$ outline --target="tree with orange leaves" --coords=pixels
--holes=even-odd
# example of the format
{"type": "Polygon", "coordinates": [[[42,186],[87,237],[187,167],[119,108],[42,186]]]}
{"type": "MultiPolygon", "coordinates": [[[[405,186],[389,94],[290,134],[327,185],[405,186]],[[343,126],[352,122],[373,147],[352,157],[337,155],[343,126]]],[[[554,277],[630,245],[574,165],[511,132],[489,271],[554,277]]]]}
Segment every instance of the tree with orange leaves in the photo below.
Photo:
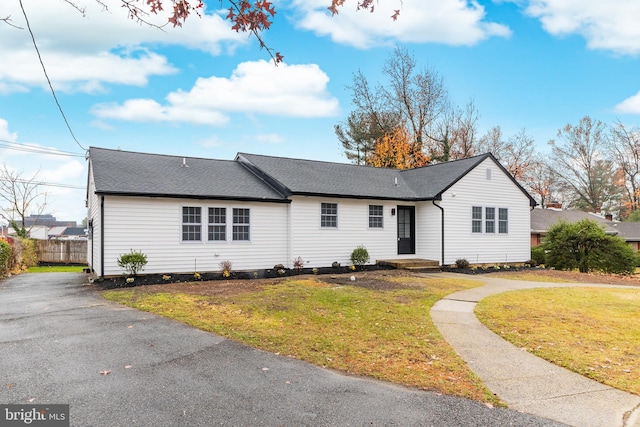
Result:
{"type": "Polygon", "coordinates": [[[405,126],[398,126],[393,131],[379,138],[375,145],[374,151],[368,157],[366,163],[371,166],[378,167],[383,167],[399,169],[407,169],[419,167],[427,165],[430,159],[424,153],[421,143],[417,142],[410,142],[410,136],[405,126]]]}

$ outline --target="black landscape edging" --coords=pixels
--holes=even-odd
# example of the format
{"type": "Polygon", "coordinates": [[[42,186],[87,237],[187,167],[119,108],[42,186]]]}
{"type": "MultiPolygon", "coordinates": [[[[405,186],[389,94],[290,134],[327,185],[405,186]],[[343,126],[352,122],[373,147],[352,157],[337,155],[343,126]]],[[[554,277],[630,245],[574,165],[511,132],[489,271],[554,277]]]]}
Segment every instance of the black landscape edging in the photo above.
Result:
{"type": "Polygon", "coordinates": [[[251,271],[233,271],[227,278],[220,272],[211,273],[169,274],[143,274],[133,277],[124,275],[95,280],[94,283],[102,289],[110,289],[127,288],[146,285],[168,284],[175,283],[191,283],[207,281],[226,280],[244,280],[268,278],[290,277],[305,274],[327,275],[330,274],[343,274],[364,271],[373,271],[394,269],[391,267],[372,264],[370,265],[358,266],[353,270],[348,266],[293,269],[286,268],[270,269],[266,269],[251,271]]]}

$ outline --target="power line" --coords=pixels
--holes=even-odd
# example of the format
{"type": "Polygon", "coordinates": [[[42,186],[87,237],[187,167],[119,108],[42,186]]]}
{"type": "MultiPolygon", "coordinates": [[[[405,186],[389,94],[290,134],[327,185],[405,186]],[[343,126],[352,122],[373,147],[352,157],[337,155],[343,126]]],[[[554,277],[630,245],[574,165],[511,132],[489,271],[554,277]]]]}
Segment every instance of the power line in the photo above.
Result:
{"type": "Polygon", "coordinates": [[[31,36],[34,47],[43,70],[45,76],[54,99],[57,106],[70,133],[73,139],[76,143],[82,150],[87,151],[80,143],[77,139],[70,125],[53,88],[51,81],[47,73],[46,68],[43,61],[36,42],[35,37],[31,29],[29,21],[25,10],[23,4],[22,0],[18,0],[23,13],[27,26],[27,28],[31,36]]]}
{"type": "Polygon", "coordinates": [[[32,153],[39,154],[54,155],[72,157],[85,157],[85,155],[77,153],[42,147],[33,146],[10,141],[2,139],[0,139],[0,148],[3,148],[12,150],[32,153]]]}
{"type": "Polygon", "coordinates": [[[12,182],[26,184],[31,184],[35,186],[43,186],[63,188],[74,189],[81,189],[83,190],[87,187],[68,184],[58,183],[53,183],[41,181],[40,182],[36,181],[32,181],[23,179],[17,179],[13,180],[0,178],[0,181],[7,182],[12,182]]]}

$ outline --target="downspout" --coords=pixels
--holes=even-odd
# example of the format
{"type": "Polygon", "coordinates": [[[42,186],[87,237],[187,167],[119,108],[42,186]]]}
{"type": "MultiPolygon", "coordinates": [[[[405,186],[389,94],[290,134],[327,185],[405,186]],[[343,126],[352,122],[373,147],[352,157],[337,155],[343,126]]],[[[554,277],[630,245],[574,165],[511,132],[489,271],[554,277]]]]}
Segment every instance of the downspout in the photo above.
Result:
{"type": "Polygon", "coordinates": [[[105,226],[104,221],[104,199],[105,201],[104,195],[101,196],[100,213],[100,240],[101,244],[100,247],[101,259],[100,274],[100,278],[104,278],[104,261],[105,263],[104,256],[105,252],[104,247],[104,234],[105,236],[104,230],[105,226]]]}
{"type": "Polygon", "coordinates": [[[433,200],[432,199],[432,204],[441,210],[441,266],[444,266],[445,262],[445,248],[444,221],[444,208],[439,205],[435,203],[437,201],[433,200]]]}

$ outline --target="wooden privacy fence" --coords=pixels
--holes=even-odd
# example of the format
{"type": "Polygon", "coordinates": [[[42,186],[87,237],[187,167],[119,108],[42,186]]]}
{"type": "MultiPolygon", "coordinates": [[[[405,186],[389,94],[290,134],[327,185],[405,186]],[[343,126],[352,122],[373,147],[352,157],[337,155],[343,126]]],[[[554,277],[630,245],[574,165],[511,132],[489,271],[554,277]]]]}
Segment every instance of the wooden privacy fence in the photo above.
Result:
{"type": "Polygon", "coordinates": [[[87,240],[37,240],[38,250],[38,259],[40,263],[52,263],[75,264],[87,264],[87,240]]]}

